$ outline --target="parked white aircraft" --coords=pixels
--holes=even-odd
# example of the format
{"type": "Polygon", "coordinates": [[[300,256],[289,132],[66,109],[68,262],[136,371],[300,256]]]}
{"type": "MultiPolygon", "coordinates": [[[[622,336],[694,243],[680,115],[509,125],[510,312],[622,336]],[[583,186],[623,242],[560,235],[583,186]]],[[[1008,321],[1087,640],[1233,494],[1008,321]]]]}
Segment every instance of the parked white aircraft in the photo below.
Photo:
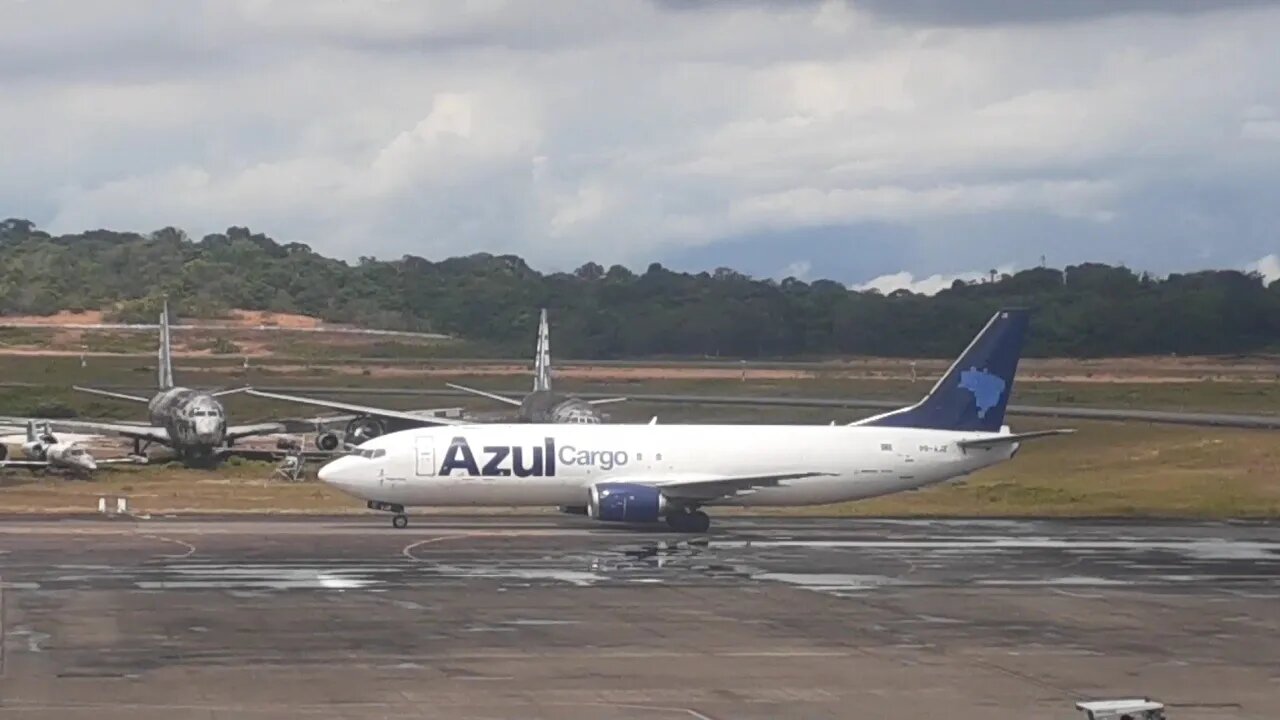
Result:
{"type": "Polygon", "coordinates": [[[849,501],[913,489],[953,479],[1013,457],[1021,440],[1070,431],[1054,430],[1013,434],[1002,423],[1027,325],[1027,310],[998,311],[928,395],[915,405],[844,426],[529,424],[496,424],[412,429],[377,437],[321,468],[319,479],[366,501],[370,508],[394,512],[393,526],[406,527],[408,506],[558,506],[603,521],[638,523],[665,520],[675,531],[704,532],[711,523],[702,506],[793,506],[849,501]]]}
{"type": "MultiPolygon", "coordinates": [[[[516,420],[527,423],[601,423],[605,418],[596,408],[601,405],[625,401],[622,397],[585,400],[553,391],[549,328],[546,309],[541,309],[535,352],[533,390],[520,398],[451,383],[446,384],[451,388],[497,401],[516,408],[516,420]]],[[[426,426],[449,425],[470,425],[473,421],[457,420],[443,416],[433,410],[416,410],[406,411],[373,407],[326,399],[248,389],[248,395],[316,406],[353,413],[342,436],[333,431],[317,432],[315,441],[318,448],[327,452],[336,450],[343,444],[356,445],[383,434],[388,430],[396,431],[426,426]]]]}
{"type": "Polygon", "coordinates": [[[88,476],[104,464],[144,462],[145,458],[126,457],[120,458],[96,459],[89,451],[73,441],[61,440],[53,434],[47,423],[27,422],[26,440],[22,446],[24,459],[7,459],[7,447],[0,445],[0,467],[19,467],[46,468],[65,471],[78,476],[88,476]]]}

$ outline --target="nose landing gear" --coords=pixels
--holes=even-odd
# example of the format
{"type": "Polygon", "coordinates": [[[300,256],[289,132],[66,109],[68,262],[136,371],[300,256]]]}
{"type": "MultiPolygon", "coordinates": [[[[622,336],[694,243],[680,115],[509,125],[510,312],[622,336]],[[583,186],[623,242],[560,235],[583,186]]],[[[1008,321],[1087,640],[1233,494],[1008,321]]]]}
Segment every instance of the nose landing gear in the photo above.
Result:
{"type": "Polygon", "coordinates": [[[408,524],[408,516],[405,514],[403,505],[392,503],[388,503],[380,501],[371,500],[367,502],[367,507],[372,510],[387,511],[394,513],[392,520],[392,526],[397,529],[404,529],[408,524]]]}

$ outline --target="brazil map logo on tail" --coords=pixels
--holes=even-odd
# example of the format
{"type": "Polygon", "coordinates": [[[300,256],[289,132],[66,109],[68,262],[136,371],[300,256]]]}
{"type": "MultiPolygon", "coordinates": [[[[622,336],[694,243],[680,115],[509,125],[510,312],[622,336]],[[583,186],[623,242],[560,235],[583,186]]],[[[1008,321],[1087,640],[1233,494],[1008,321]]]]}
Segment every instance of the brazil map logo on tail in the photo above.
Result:
{"type": "Polygon", "coordinates": [[[960,373],[959,387],[969,391],[973,395],[978,411],[978,417],[983,419],[989,410],[998,405],[1007,386],[1003,379],[986,371],[971,368],[960,373]]]}

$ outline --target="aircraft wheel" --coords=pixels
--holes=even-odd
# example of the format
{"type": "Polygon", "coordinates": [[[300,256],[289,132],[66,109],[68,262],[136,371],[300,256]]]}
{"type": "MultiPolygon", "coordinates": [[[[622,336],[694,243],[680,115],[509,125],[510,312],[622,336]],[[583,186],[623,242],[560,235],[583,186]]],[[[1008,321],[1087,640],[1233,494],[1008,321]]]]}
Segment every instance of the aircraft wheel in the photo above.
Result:
{"type": "Polygon", "coordinates": [[[393,527],[397,529],[404,529],[408,524],[408,517],[404,514],[397,514],[393,516],[392,523],[393,527]]]}
{"type": "Polygon", "coordinates": [[[708,531],[710,526],[710,518],[705,512],[699,511],[695,511],[690,513],[688,518],[689,532],[698,533],[704,533],[708,531]]]}
{"type": "Polygon", "coordinates": [[[688,533],[702,533],[707,531],[710,525],[710,519],[708,515],[700,510],[690,512],[678,512],[667,515],[666,520],[669,526],[677,532],[688,533]]]}

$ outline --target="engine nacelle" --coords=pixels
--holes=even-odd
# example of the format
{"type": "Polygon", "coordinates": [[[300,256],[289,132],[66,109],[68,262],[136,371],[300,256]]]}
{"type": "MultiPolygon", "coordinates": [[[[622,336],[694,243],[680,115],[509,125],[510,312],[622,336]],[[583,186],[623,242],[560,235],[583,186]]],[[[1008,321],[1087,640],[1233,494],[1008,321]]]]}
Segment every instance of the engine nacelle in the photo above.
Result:
{"type": "Polygon", "coordinates": [[[356,418],[349,422],[345,429],[345,442],[351,445],[359,445],[383,434],[385,429],[381,421],[372,417],[365,416],[356,418]]]}
{"type": "Polygon", "coordinates": [[[655,522],[667,512],[667,501],[658,488],[647,485],[624,483],[601,483],[591,487],[589,491],[587,514],[594,519],[613,522],[655,522]]]}
{"type": "Polygon", "coordinates": [[[331,452],[335,451],[340,447],[342,439],[336,432],[328,431],[316,435],[315,440],[315,444],[318,449],[327,452],[331,452]]]}
{"type": "Polygon", "coordinates": [[[37,440],[38,441],[29,441],[23,444],[23,456],[31,460],[45,460],[46,458],[48,447],[47,445],[37,440]]]}

